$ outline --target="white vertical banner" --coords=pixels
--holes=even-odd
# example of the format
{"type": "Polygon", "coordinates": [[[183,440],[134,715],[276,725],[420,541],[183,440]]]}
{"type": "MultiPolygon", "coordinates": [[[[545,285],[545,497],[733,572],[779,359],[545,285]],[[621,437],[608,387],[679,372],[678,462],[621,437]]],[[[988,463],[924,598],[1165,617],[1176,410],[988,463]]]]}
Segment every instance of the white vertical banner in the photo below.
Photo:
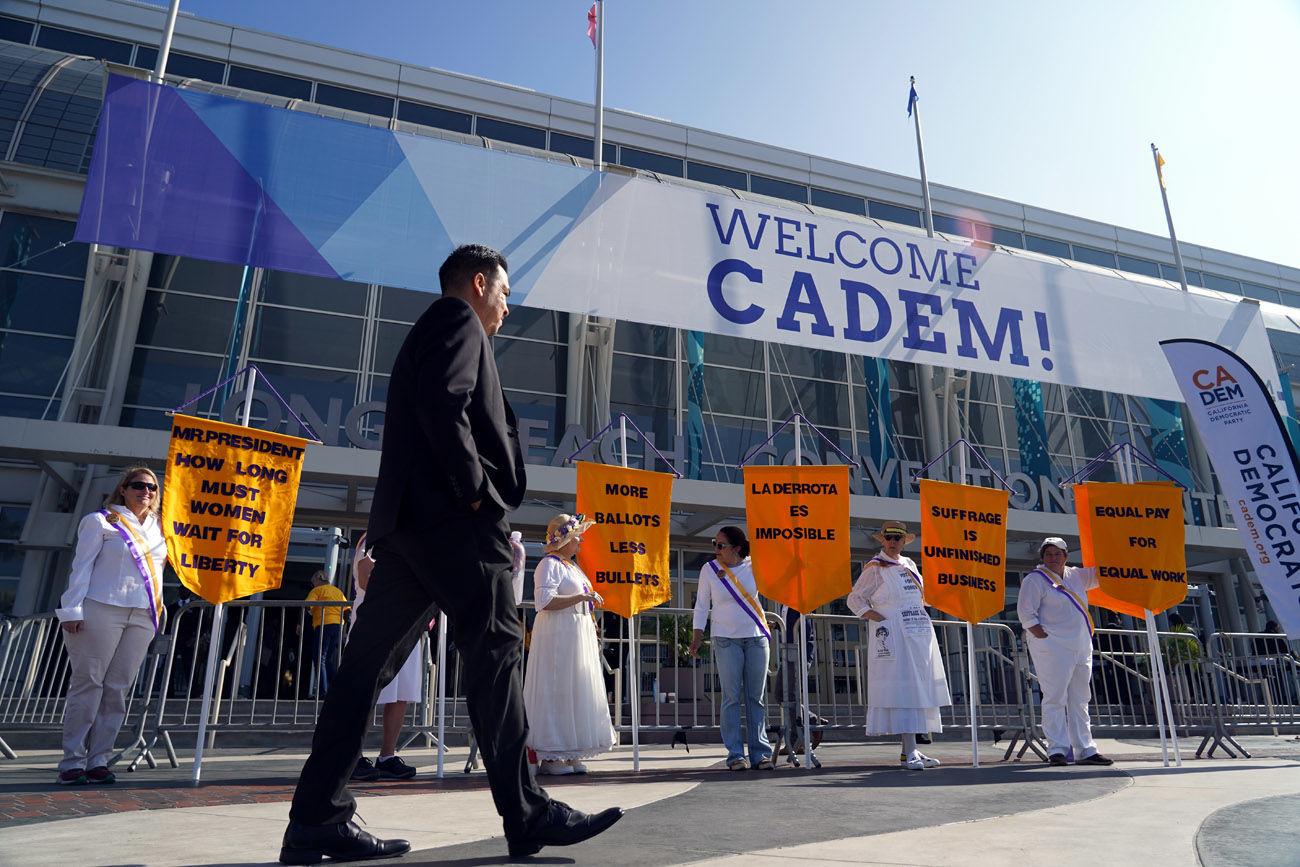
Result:
{"type": "Polygon", "coordinates": [[[1215,343],[1193,339],[1170,339],[1160,343],[1203,440],[1244,545],[1260,581],[1290,640],[1300,639],[1300,466],[1272,393],[1256,371],[1235,353],[1215,343]]]}

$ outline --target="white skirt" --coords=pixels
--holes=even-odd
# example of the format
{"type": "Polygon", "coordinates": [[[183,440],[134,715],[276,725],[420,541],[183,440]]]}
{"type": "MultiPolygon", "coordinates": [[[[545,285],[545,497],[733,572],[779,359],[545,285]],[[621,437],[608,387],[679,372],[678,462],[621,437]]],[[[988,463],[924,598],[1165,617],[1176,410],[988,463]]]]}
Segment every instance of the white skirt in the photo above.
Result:
{"type": "Polygon", "coordinates": [[[377,702],[380,706],[399,701],[418,702],[422,697],[422,658],[423,640],[414,648],[392,681],[380,692],[377,702]]]}
{"type": "Polygon", "coordinates": [[[591,617],[581,612],[585,606],[573,606],[555,611],[539,611],[533,628],[524,684],[524,699],[529,728],[529,744],[541,760],[565,760],[586,758],[609,751],[617,740],[611,722],[594,625],[591,617]]]}
{"type": "Polygon", "coordinates": [[[911,734],[942,731],[939,707],[919,708],[868,707],[866,721],[866,735],[911,734]]]}

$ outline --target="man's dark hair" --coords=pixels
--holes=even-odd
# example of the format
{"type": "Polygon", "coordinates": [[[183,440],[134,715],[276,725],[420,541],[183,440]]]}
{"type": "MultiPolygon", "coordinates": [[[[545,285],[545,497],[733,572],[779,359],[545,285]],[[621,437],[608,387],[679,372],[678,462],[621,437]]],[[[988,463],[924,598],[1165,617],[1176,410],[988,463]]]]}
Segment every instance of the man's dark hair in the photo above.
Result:
{"type": "Polygon", "coordinates": [[[439,269],[439,280],[442,292],[456,291],[472,280],[475,274],[482,273],[490,284],[495,279],[498,266],[502,271],[509,272],[505,257],[496,250],[481,244],[467,244],[458,247],[449,255],[439,269]]]}

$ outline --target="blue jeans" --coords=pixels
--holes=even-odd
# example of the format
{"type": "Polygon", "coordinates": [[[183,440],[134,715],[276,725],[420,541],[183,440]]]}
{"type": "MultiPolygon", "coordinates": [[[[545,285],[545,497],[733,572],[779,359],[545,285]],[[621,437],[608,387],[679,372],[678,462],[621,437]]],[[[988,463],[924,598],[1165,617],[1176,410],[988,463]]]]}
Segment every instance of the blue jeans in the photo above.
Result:
{"type": "Polygon", "coordinates": [[[318,666],[318,697],[324,698],[337,671],[339,659],[341,636],[341,624],[325,624],[314,630],[313,663],[318,666]]]}
{"type": "Polygon", "coordinates": [[[723,741],[728,751],[728,762],[744,758],[746,740],[751,764],[755,764],[772,756],[772,747],[765,732],[764,695],[769,650],[767,640],[761,637],[739,638],[714,637],[712,642],[723,698],[721,712],[721,732],[723,741]],[[745,711],[745,726],[742,734],[741,715],[742,703],[745,711]]]}

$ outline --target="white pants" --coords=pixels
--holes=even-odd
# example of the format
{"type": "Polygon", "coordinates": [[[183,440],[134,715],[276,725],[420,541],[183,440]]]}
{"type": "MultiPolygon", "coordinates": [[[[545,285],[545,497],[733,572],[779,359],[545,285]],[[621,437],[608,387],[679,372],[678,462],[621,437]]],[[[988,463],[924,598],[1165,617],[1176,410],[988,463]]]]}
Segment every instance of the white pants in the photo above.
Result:
{"type": "Polygon", "coordinates": [[[1066,755],[1072,748],[1076,762],[1098,751],[1091,736],[1088,706],[1091,695],[1091,647],[1085,651],[1065,649],[1051,646],[1043,639],[1030,639],[1029,648],[1042,691],[1041,722],[1043,733],[1048,742],[1048,753],[1066,755]]]}
{"type": "Polygon", "coordinates": [[[60,630],[68,651],[71,673],[66,700],[63,727],[63,758],[59,766],[60,771],[105,766],[112,753],[115,740],[125,718],[127,692],[133,683],[155,633],[149,609],[109,605],[88,598],[83,604],[84,621],[77,634],[60,630]]]}

